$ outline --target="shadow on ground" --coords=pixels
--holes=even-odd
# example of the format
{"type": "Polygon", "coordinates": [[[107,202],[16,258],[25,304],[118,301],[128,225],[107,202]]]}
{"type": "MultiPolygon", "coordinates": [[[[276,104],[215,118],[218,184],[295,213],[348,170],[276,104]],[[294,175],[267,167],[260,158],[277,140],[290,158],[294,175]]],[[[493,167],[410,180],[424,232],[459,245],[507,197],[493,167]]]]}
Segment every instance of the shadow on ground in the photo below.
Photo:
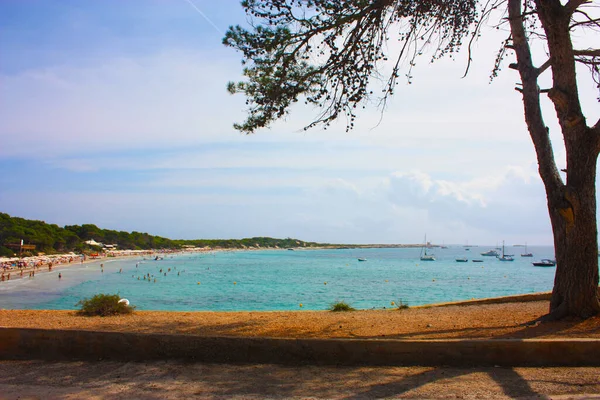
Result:
{"type": "Polygon", "coordinates": [[[67,398],[155,399],[200,397],[286,398],[324,398],[347,399],[378,398],[538,398],[553,395],[575,395],[600,393],[599,368],[459,368],[437,367],[340,367],[259,365],[253,364],[239,365],[168,362],[139,363],[105,362],[79,362],[0,361],[0,398],[67,398]]]}

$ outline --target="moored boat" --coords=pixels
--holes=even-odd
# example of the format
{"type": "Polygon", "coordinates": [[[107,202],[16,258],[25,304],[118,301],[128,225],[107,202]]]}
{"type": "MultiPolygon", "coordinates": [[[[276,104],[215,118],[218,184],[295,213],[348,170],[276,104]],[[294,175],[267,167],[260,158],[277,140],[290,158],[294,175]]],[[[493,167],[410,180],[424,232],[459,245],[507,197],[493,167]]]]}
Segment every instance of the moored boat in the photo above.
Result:
{"type": "Polygon", "coordinates": [[[556,265],[556,264],[555,260],[545,259],[540,260],[542,261],[536,262],[532,262],[533,266],[542,267],[552,267],[556,265]]]}
{"type": "Polygon", "coordinates": [[[499,255],[498,251],[492,249],[486,252],[481,253],[482,256],[489,256],[498,257],[499,255]]]}
{"type": "Polygon", "coordinates": [[[533,257],[533,254],[532,253],[527,251],[527,242],[524,247],[525,247],[525,252],[521,254],[521,257],[533,257]]]}
{"type": "Polygon", "coordinates": [[[504,242],[503,240],[502,251],[502,255],[499,257],[498,258],[499,261],[507,262],[508,261],[514,261],[513,255],[509,255],[505,254],[505,247],[504,242]]]}
{"type": "Polygon", "coordinates": [[[425,235],[425,243],[421,250],[420,260],[423,261],[435,261],[435,257],[434,254],[428,254],[427,251],[428,244],[425,235]]]}

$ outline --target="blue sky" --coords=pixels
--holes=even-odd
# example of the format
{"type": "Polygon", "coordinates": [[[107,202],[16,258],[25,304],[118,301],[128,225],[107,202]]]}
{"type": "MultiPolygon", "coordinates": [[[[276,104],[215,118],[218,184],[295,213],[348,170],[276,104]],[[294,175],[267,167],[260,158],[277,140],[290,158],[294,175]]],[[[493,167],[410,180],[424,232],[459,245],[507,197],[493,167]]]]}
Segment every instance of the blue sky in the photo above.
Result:
{"type": "MultiPolygon", "coordinates": [[[[61,225],[91,223],[107,229],[143,231],[172,238],[237,238],[255,236],[293,237],[311,241],[346,243],[420,243],[426,233],[433,242],[484,244],[509,243],[552,244],[543,187],[538,176],[534,150],[524,124],[520,95],[514,90],[517,74],[506,67],[491,85],[488,79],[495,55],[506,32],[490,30],[477,45],[471,73],[463,80],[465,55],[431,65],[423,61],[414,72],[414,84],[401,87],[380,122],[381,114],[374,107],[361,112],[355,130],[346,134],[344,120],[328,129],[301,130],[317,113],[313,108],[296,107],[288,118],[252,135],[239,134],[231,125],[244,119],[244,98],[226,93],[226,82],[241,79],[241,56],[220,43],[227,26],[247,22],[238,0],[126,0],[82,1],[2,0],[0,8],[0,211],[19,217],[38,219],[61,225]]],[[[586,79],[581,86],[581,98],[590,121],[600,116],[593,86],[586,79]]],[[[549,102],[544,103],[559,166],[564,167],[564,148],[549,102]]]]}

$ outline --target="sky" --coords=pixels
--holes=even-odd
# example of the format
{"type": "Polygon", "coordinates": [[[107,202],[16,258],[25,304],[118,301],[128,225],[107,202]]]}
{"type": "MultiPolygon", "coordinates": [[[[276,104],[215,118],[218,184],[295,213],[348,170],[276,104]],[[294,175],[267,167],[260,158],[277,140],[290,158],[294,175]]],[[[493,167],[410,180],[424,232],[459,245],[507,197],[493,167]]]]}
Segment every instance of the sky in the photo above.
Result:
{"type": "MultiPolygon", "coordinates": [[[[353,131],[345,133],[345,120],[326,129],[302,130],[319,111],[305,106],[294,107],[287,118],[249,136],[236,131],[232,124],[245,120],[245,97],[227,93],[226,82],[242,80],[241,54],[220,43],[228,26],[249,22],[237,0],[0,0],[0,211],[18,217],[41,220],[61,226],[90,223],[106,229],[144,232],[174,239],[273,237],[332,243],[422,243],[425,236],[434,243],[466,244],[526,243],[550,246],[552,239],[544,189],[538,174],[535,153],[524,122],[521,95],[514,89],[518,73],[505,67],[491,84],[489,79],[496,53],[508,33],[488,27],[474,48],[473,61],[468,77],[462,78],[467,58],[465,53],[431,64],[423,58],[413,72],[413,84],[403,81],[384,114],[374,106],[361,111],[353,131]]],[[[589,122],[600,118],[596,89],[581,70],[580,97],[589,122]]],[[[565,167],[563,142],[549,100],[543,102],[559,168],[565,167]]]]}

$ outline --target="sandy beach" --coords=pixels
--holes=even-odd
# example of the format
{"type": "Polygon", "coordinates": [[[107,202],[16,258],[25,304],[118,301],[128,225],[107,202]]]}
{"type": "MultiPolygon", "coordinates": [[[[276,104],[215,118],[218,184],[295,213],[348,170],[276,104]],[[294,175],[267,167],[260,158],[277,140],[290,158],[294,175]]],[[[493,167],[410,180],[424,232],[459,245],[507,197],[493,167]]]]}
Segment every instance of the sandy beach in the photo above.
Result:
{"type": "Polygon", "coordinates": [[[569,320],[539,324],[531,322],[548,312],[548,300],[520,302],[503,302],[495,304],[484,304],[481,300],[442,306],[416,307],[402,310],[370,310],[347,312],[313,311],[261,312],[178,312],[138,311],[131,315],[108,317],[81,317],[74,311],[34,310],[0,310],[0,327],[6,327],[159,333],[208,336],[245,336],[311,338],[393,338],[402,339],[469,338],[553,338],[557,337],[600,338],[600,316],[585,320],[569,320]]]}
{"type": "MultiPolygon", "coordinates": [[[[114,399],[204,398],[275,399],[370,399],[374,398],[499,399],[521,398],[600,399],[600,368],[534,367],[448,367],[398,366],[380,367],[292,366],[261,364],[215,364],[168,361],[138,363],[111,361],[32,361],[0,361],[0,398],[40,398],[42,392],[47,399],[109,398],[114,399]]],[[[7,327],[160,333],[211,336],[231,336],[428,339],[441,338],[600,338],[600,317],[539,324],[530,323],[548,311],[548,300],[504,302],[494,304],[472,302],[443,306],[409,308],[404,310],[374,310],[337,313],[326,311],[259,312],[136,312],[131,315],[111,317],[82,317],[71,311],[21,310],[0,310],[0,326],[7,327]]]]}

